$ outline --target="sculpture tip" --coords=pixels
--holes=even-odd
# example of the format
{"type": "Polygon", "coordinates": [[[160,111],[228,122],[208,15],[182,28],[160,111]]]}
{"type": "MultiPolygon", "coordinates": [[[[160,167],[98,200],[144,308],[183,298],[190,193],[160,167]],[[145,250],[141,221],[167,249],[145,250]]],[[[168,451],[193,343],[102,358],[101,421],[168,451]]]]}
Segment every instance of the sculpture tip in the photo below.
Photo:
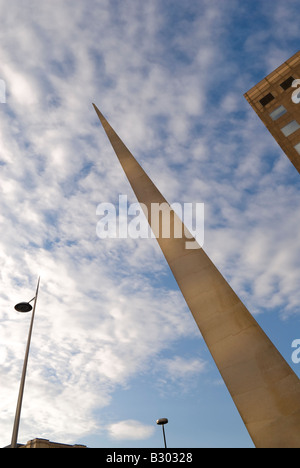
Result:
{"type": "Polygon", "coordinates": [[[93,106],[101,122],[105,121],[104,120],[104,117],[96,105],[97,104],[92,103],[93,106]]]}

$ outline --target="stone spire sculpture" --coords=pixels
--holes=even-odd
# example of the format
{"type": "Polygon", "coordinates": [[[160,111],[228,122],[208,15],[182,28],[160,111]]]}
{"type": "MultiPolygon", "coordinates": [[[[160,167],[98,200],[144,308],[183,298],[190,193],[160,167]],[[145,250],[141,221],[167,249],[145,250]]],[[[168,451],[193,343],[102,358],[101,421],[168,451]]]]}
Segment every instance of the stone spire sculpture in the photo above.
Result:
{"type": "Polygon", "coordinates": [[[176,227],[184,226],[165,199],[107,121],[97,107],[93,104],[97,114],[133,190],[139,202],[147,207],[148,222],[154,233],[163,253],[210,352],[256,448],[300,448],[300,386],[299,379],[261,328],[202,248],[186,249],[186,237],[178,238],[171,234],[169,239],[162,236],[158,227],[151,224],[151,203],[165,204],[170,213],[171,221],[176,227]]]}

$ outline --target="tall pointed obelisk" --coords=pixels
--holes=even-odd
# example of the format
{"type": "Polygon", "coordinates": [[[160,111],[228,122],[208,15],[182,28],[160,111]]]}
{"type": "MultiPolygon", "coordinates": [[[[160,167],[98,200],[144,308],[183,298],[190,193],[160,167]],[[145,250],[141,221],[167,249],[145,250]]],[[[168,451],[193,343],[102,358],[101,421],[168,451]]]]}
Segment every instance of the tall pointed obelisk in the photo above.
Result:
{"type": "MultiPolygon", "coordinates": [[[[202,248],[186,250],[186,239],[172,236],[166,240],[151,224],[151,203],[168,203],[94,104],[97,114],[121,164],[139,202],[145,204],[149,212],[148,222],[155,232],[157,240],[217,366],[249,433],[256,447],[265,448],[300,448],[300,384],[299,379],[234,292],[202,248]]],[[[173,221],[178,225],[183,224],[169,206],[173,221]]]]}

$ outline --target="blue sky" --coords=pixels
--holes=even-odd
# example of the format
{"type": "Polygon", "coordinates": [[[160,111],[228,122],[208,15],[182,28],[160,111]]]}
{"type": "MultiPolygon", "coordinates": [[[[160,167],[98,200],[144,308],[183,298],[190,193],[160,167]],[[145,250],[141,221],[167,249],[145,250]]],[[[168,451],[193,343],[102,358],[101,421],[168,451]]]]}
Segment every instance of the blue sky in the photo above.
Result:
{"type": "Polygon", "coordinates": [[[32,299],[39,274],[41,287],[31,350],[19,438],[23,442],[36,437],[97,447],[162,447],[162,433],[154,421],[162,416],[170,419],[166,432],[169,447],[253,447],[252,443],[156,243],[155,239],[98,239],[96,208],[100,202],[117,203],[120,194],[126,194],[130,203],[136,200],[93,109],[94,101],[170,203],[205,203],[205,250],[299,376],[300,364],[293,364],[291,342],[300,338],[300,262],[300,177],[242,95],[299,49],[298,2],[291,0],[253,1],[229,0],[164,1],[110,0],[28,2],[0,0],[0,77],[6,84],[6,104],[0,104],[0,219],[1,223],[0,250],[0,361],[0,434],[2,447],[10,442],[23,356],[30,317],[17,314],[12,307],[19,301],[32,299]]]}

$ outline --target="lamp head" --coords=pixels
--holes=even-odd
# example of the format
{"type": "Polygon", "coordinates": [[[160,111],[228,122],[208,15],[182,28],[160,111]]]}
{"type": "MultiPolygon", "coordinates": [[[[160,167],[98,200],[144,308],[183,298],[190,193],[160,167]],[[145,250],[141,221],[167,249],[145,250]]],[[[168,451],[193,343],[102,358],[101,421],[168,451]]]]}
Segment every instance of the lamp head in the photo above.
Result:
{"type": "Polygon", "coordinates": [[[32,310],[32,306],[28,303],[26,302],[22,302],[14,306],[16,311],[24,313],[29,312],[32,310]]]}
{"type": "Polygon", "coordinates": [[[168,419],[166,418],[161,418],[159,419],[155,422],[159,425],[164,425],[168,423],[168,419]]]}

